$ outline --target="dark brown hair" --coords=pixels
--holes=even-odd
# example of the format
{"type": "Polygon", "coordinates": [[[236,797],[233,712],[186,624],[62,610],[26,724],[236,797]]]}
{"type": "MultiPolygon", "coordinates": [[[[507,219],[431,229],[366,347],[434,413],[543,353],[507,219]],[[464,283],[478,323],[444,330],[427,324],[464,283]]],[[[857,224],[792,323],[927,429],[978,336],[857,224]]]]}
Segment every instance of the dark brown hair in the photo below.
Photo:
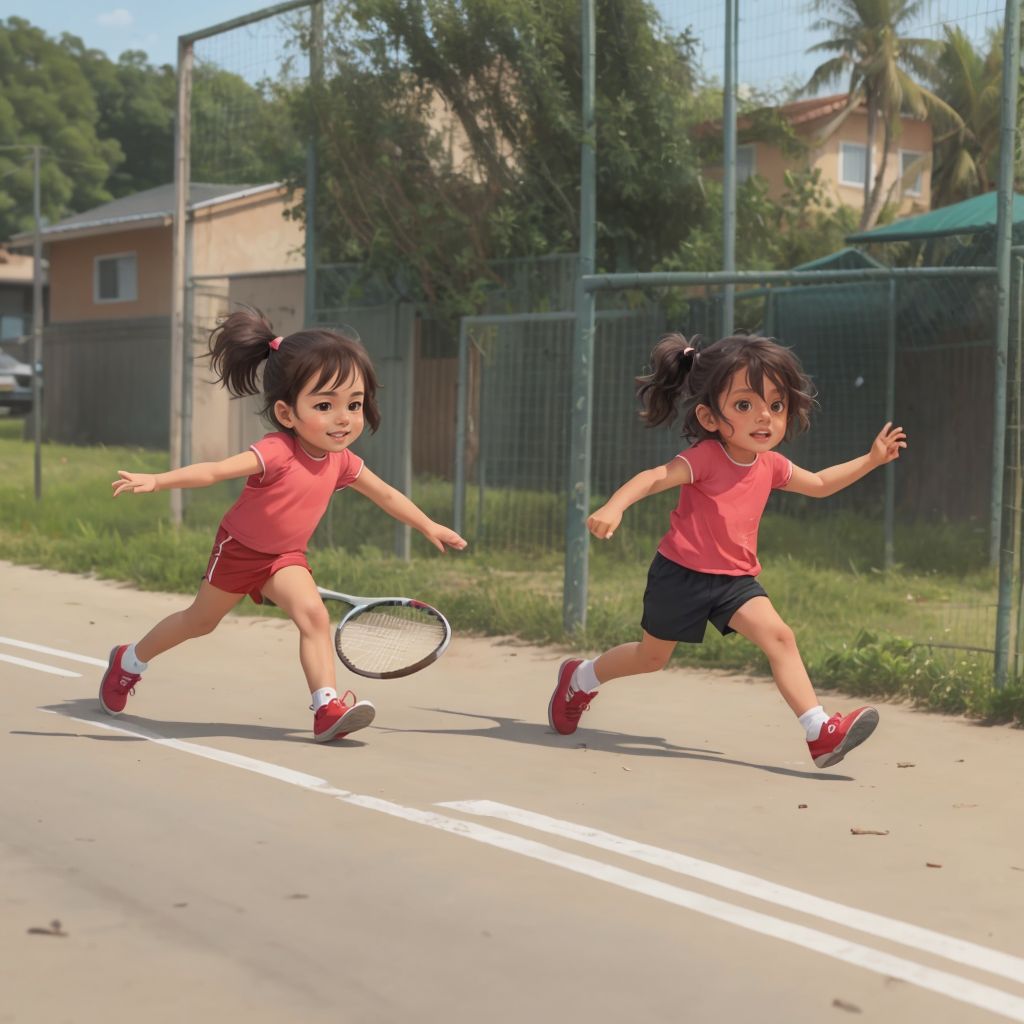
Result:
{"type": "Polygon", "coordinates": [[[745,368],[750,386],[763,397],[765,378],[775,384],[785,399],[788,413],[786,440],[808,429],[815,396],[813,385],[793,351],[771,339],[753,335],[737,335],[727,337],[701,348],[699,336],[690,341],[680,334],[671,334],[661,339],[651,354],[651,373],[636,378],[637,395],[643,406],[642,417],[651,428],[681,418],[683,435],[696,441],[719,436],[702,427],[696,416],[697,405],[708,406],[717,418],[727,419],[720,406],[720,398],[737,369],[745,368]]]}
{"type": "Polygon", "coordinates": [[[277,421],[273,411],[276,401],[282,401],[293,409],[299,395],[311,379],[315,378],[315,390],[344,385],[357,373],[362,377],[364,388],[363,409],[366,422],[374,432],[380,424],[380,414],[376,401],[377,379],[370,357],[356,336],[323,328],[307,329],[285,336],[275,350],[269,345],[278,335],[265,315],[257,309],[244,307],[222,319],[210,334],[209,345],[210,362],[218,383],[223,384],[231,394],[237,397],[262,393],[265,402],[260,413],[279,430],[293,432],[277,421]]]}

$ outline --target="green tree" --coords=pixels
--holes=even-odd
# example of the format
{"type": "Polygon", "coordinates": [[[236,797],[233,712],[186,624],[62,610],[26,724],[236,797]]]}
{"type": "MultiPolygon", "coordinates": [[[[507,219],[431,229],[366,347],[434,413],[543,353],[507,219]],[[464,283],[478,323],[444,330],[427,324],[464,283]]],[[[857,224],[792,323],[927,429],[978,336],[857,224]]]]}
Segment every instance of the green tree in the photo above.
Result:
{"type": "Polygon", "coordinates": [[[142,51],[125,51],[114,63],[99,51],[80,49],[74,52],[93,88],[99,114],[97,130],[101,137],[117,139],[124,153],[124,161],[112,171],[107,186],[114,196],[121,196],[167,183],[173,179],[174,120],[176,98],[176,75],[169,65],[153,66],[142,51]]]}
{"type": "MultiPolygon", "coordinates": [[[[576,249],[578,234],[581,63],[578,0],[348,0],[328,30],[326,81],[314,104],[326,195],[319,216],[328,259],[365,259],[399,287],[464,310],[477,304],[489,260],[576,249]]],[[[703,206],[699,169],[688,134],[694,84],[691,37],[669,33],[648,0],[618,0],[597,5],[598,259],[608,268],[649,268],[679,245],[703,206]]],[[[295,96],[297,116],[307,106],[305,97],[295,96]]]]}
{"type": "MultiPolygon", "coordinates": [[[[12,17],[0,24],[0,146],[40,145],[46,147],[42,158],[41,189],[43,216],[53,222],[70,212],[95,206],[112,198],[106,184],[112,171],[123,161],[123,151],[115,139],[102,137],[98,130],[99,112],[90,82],[75,54],[83,45],[75,37],[64,35],[58,43],[20,17],[12,17]]],[[[31,228],[33,177],[30,153],[0,149],[0,240],[31,228]]]]}
{"type": "Polygon", "coordinates": [[[905,112],[922,119],[930,115],[947,118],[953,124],[960,120],[954,109],[920,83],[931,79],[941,45],[933,40],[904,36],[901,29],[919,14],[925,0],[814,0],[814,9],[823,14],[812,28],[829,33],[829,38],[808,50],[835,54],[816,68],[803,91],[812,93],[846,78],[849,101],[822,133],[822,139],[833,133],[862,102],[866,105],[868,166],[860,224],[861,230],[874,227],[887,200],[887,191],[883,185],[884,175],[901,133],[901,117],[905,112]],[[872,155],[880,121],[883,135],[881,157],[873,167],[872,155]]]}
{"type": "Polygon", "coordinates": [[[939,207],[995,189],[998,178],[1003,31],[1000,27],[989,34],[987,52],[980,54],[960,27],[946,26],[944,44],[936,65],[933,79],[936,91],[960,116],[961,122],[935,137],[933,149],[932,205],[939,207]]]}
{"type": "Polygon", "coordinates": [[[308,91],[286,81],[279,83],[264,81],[253,84],[237,74],[204,61],[196,64],[193,76],[191,174],[192,181],[249,184],[262,184],[292,176],[300,188],[304,186],[305,133],[308,129],[308,117],[303,111],[303,105],[308,103],[308,91]]]}

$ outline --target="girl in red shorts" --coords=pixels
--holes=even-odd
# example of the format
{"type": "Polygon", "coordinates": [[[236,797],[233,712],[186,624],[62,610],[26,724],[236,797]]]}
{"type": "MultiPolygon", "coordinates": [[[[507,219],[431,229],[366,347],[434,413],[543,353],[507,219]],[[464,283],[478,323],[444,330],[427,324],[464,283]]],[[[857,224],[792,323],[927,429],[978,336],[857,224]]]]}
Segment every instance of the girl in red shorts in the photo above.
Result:
{"type": "Polygon", "coordinates": [[[615,647],[594,660],[570,659],[562,663],[548,707],[549,724],[559,733],[570,734],[604,682],[665,667],[677,643],[702,643],[708,621],[723,634],[740,633],[766,653],[778,690],[799,720],[813,761],[819,768],[834,765],[872,733],[879,719],[876,709],[868,707],[830,716],[821,707],[789,626],[783,621],[756,577],[761,569],[757,556],[758,526],[773,488],[821,499],[849,486],[871,471],[896,459],[906,444],[905,431],[887,422],[865,455],[815,473],[804,470],[773,449],[808,426],[813,397],[811,384],[792,351],[765,337],[731,336],[698,350],[677,334],[663,338],[652,354],[652,374],[638,379],[644,419],[651,427],[682,417],[684,434],[695,443],[666,464],[643,471],[619,488],[586,522],[596,538],[611,540],[627,508],[644,498],[676,487],[680,497],[649,571],[639,641],[615,647]]]}
{"type": "Polygon", "coordinates": [[[100,704],[111,716],[121,714],[150,660],[188,639],[209,633],[246,594],[259,604],[265,596],[288,614],[300,632],[299,657],[312,697],[314,740],[327,741],[368,726],[376,714],[372,702],[359,700],[349,691],[339,698],[335,688],[335,668],[330,619],[313,580],[306,556],[307,545],[335,490],[349,487],[370,499],[392,517],[420,531],[439,550],[464,548],[466,543],[456,532],[429,519],[410,499],[377,477],[350,448],[368,423],[373,432],[381,422],[375,397],[377,382],[370,358],[358,340],[327,329],[309,329],[280,338],[263,315],[248,308],[229,315],[210,336],[211,365],[218,381],[234,396],[258,394],[257,375],[262,365],[263,413],[276,429],[246,451],[215,463],[200,463],[158,474],[118,471],[112,495],[207,486],[225,480],[248,477],[241,495],[222,520],[197,597],[189,607],[165,618],[134,644],[114,646],[100,688],[100,704]]]}

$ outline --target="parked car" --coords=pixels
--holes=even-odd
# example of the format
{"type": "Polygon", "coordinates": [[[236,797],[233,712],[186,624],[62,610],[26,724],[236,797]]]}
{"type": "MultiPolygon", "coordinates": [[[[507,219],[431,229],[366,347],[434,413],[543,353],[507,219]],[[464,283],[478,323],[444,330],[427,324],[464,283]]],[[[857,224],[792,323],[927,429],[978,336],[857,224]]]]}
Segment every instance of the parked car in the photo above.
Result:
{"type": "Polygon", "coordinates": [[[32,368],[6,353],[0,351],[0,409],[6,408],[13,413],[28,413],[32,407],[32,368]]]}

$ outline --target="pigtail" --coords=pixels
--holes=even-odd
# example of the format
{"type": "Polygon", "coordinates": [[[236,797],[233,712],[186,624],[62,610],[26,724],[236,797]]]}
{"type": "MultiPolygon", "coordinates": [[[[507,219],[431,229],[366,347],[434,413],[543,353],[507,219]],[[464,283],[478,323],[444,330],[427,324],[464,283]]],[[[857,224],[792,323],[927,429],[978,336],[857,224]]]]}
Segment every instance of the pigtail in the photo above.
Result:
{"type": "Polygon", "coordinates": [[[231,394],[238,397],[260,393],[259,370],[270,352],[270,343],[277,335],[266,316],[259,310],[246,306],[221,319],[209,337],[209,359],[218,383],[223,384],[231,394]]]}
{"type": "Polygon", "coordinates": [[[643,407],[641,417],[650,428],[675,421],[679,412],[678,405],[697,357],[697,350],[683,335],[675,333],[663,337],[651,353],[651,373],[635,378],[637,387],[636,394],[643,407]]]}

